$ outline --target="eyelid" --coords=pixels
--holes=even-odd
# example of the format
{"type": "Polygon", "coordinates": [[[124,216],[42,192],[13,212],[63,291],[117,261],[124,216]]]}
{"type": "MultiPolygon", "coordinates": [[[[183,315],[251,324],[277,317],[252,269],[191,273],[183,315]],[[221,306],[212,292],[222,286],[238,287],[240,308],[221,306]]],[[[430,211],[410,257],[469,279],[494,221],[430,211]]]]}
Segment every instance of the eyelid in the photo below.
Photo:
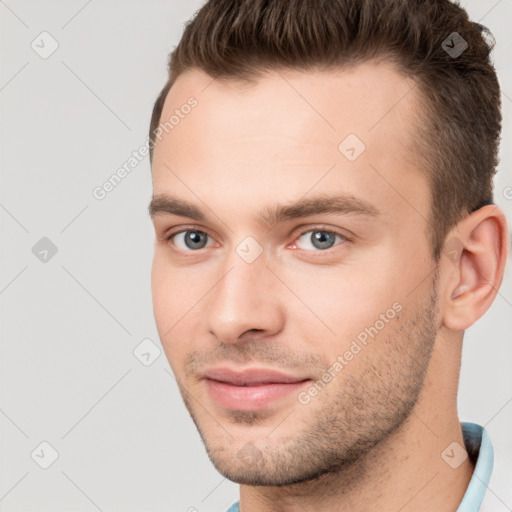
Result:
{"type": "Polygon", "coordinates": [[[210,235],[207,229],[198,225],[186,225],[184,226],[175,226],[176,230],[177,231],[173,231],[174,228],[170,228],[164,231],[163,239],[168,239],[173,236],[187,231],[193,231],[202,232],[210,235]]]}

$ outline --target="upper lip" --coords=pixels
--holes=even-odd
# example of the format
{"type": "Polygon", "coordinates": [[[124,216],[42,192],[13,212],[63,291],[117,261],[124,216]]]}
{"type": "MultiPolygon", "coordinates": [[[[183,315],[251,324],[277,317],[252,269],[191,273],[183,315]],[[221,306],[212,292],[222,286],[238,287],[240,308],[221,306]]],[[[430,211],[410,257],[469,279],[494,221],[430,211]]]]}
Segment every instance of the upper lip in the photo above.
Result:
{"type": "Polygon", "coordinates": [[[207,370],[202,374],[203,378],[210,379],[227,383],[234,385],[254,385],[274,383],[292,383],[301,382],[310,379],[308,377],[296,376],[283,373],[272,369],[258,368],[250,368],[238,371],[231,370],[225,367],[215,367],[207,370]]]}

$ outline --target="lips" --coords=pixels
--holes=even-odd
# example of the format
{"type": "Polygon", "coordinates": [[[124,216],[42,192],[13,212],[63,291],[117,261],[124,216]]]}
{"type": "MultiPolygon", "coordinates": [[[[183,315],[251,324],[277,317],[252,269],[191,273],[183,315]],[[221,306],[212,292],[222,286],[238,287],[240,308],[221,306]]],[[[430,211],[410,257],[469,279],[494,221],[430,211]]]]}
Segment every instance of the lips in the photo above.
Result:
{"type": "Polygon", "coordinates": [[[287,374],[272,369],[256,368],[251,368],[240,371],[235,371],[225,368],[213,368],[204,372],[203,377],[206,382],[210,396],[220,406],[227,409],[249,411],[265,408],[275,401],[289,396],[294,391],[298,392],[311,379],[303,376],[287,374]]]}
{"type": "Polygon", "coordinates": [[[213,368],[204,372],[204,377],[229,384],[240,386],[252,386],[273,383],[279,383],[288,384],[308,380],[308,377],[296,376],[285,374],[274,370],[268,369],[251,368],[238,372],[224,368],[213,368]]]}

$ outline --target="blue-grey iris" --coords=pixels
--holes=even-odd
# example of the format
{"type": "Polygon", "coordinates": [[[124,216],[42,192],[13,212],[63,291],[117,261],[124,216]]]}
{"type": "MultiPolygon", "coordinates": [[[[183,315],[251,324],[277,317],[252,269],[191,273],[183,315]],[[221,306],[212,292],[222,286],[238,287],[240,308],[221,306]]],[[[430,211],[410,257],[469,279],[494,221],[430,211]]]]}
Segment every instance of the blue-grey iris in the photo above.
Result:
{"type": "Polygon", "coordinates": [[[326,249],[332,247],[335,241],[335,234],[322,231],[314,231],[311,236],[311,241],[314,247],[321,249],[326,249]]]}
{"type": "Polygon", "coordinates": [[[186,244],[188,248],[193,249],[199,249],[203,248],[206,244],[207,238],[207,234],[199,231],[186,231],[184,239],[186,244]]]}

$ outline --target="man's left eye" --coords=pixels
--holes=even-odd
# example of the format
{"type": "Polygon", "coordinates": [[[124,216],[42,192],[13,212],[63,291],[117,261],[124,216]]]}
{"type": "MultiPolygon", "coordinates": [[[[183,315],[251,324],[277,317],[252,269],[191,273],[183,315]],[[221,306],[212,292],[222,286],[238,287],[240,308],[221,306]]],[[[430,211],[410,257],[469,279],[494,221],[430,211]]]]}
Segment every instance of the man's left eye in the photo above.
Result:
{"type": "Polygon", "coordinates": [[[339,244],[335,243],[337,237],[342,242],[346,241],[346,239],[343,235],[331,231],[321,230],[311,230],[302,234],[297,240],[296,245],[306,245],[298,248],[307,250],[316,249],[325,250],[339,244]]]}

